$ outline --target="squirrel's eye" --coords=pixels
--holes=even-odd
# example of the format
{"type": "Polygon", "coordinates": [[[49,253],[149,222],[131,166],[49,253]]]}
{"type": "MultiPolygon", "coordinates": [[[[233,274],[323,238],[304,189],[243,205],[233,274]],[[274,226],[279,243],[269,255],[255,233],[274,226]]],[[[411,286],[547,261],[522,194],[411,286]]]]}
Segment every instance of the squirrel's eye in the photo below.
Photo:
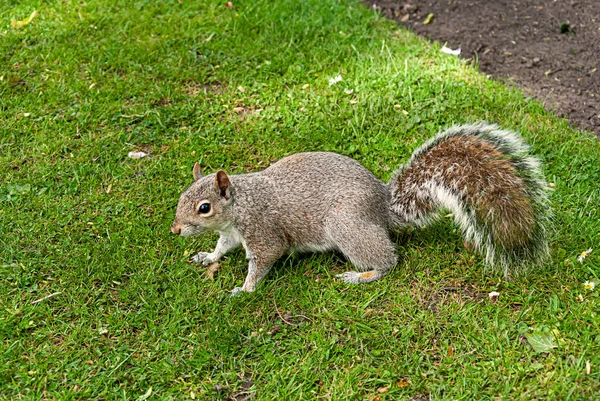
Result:
{"type": "Polygon", "coordinates": [[[211,208],[211,207],[210,203],[206,202],[203,203],[198,206],[198,213],[201,214],[206,214],[210,212],[211,208]]]}

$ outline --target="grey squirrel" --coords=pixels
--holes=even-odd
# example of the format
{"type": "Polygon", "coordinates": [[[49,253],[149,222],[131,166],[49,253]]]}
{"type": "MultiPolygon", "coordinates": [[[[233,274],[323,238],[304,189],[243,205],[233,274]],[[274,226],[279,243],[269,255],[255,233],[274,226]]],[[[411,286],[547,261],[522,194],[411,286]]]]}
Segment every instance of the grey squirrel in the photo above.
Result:
{"type": "Polygon", "coordinates": [[[335,153],[313,152],[295,154],[282,159],[260,172],[228,176],[223,170],[203,177],[197,162],[193,170],[194,182],[180,197],[171,231],[182,236],[190,236],[213,230],[221,235],[212,253],[199,252],[192,261],[206,265],[216,262],[227,252],[242,245],[249,263],[248,273],[243,286],[233,289],[232,294],[253,291],[277,260],[288,251],[340,251],[355,265],[358,271],[349,271],[336,276],[349,284],[367,283],[384,277],[397,262],[396,248],[390,237],[390,231],[416,225],[423,226],[432,222],[442,209],[450,210],[468,242],[473,243],[476,249],[484,252],[487,265],[502,269],[506,276],[514,269],[540,263],[548,257],[549,251],[547,239],[549,209],[546,184],[538,160],[529,154],[529,148],[517,134],[488,124],[481,123],[453,127],[438,134],[418,148],[407,163],[395,172],[389,183],[385,184],[355,160],[335,153]]]}

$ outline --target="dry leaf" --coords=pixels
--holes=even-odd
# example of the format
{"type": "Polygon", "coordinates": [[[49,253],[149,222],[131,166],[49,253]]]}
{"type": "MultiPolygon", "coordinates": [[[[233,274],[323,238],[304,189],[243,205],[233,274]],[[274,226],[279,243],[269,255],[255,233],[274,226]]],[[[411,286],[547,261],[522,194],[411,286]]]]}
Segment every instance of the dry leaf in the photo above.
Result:
{"type": "Polygon", "coordinates": [[[149,398],[152,394],[152,387],[148,387],[150,388],[142,395],[137,398],[137,401],[143,401],[149,398]]]}
{"type": "Polygon", "coordinates": [[[444,45],[441,49],[441,52],[451,55],[458,56],[461,54],[461,49],[460,47],[455,50],[452,49],[445,46],[444,45]]]}
{"type": "Polygon", "coordinates": [[[388,392],[389,391],[389,387],[382,387],[377,389],[378,393],[383,394],[388,392]]]}
{"type": "Polygon", "coordinates": [[[225,7],[235,10],[236,9],[232,2],[230,1],[229,1],[225,3],[225,7]]]}
{"type": "Polygon", "coordinates": [[[128,153],[128,157],[134,159],[140,159],[148,156],[148,154],[142,151],[132,151],[128,153]]]}
{"type": "Polygon", "coordinates": [[[216,262],[207,267],[206,273],[207,277],[211,280],[214,280],[214,276],[221,266],[220,263],[216,262]]]}
{"type": "Polygon", "coordinates": [[[409,385],[409,381],[407,379],[403,379],[399,381],[398,380],[397,385],[398,387],[403,388],[407,387],[409,385]]]}
{"type": "Polygon", "coordinates": [[[246,91],[244,87],[240,86],[239,85],[237,89],[242,93],[245,93],[246,91]]]}
{"type": "Polygon", "coordinates": [[[400,21],[403,22],[407,22],[409,19],[409,14],[407,14],[403,16],[400,21]]]}
{"type": "Polygon", "coordinates": [[[432,21],[434,17],[434,13],[429,13],[428,15],[423,22],[424,25],[426,25],[432,22],[432,21]]]}
{"type": "Polygon", "coordinates": [[[447,351],[447,355],[448,357],[452,357],[453,355],[453,347],[451,346],[449,346],[447,351]]]}
{"type": "Polygon", "coordinates": [[[19,21],[15,20],[11,20],[11,27],[16,28],[21,28],[26,26],[30,24],[35,17],[39,14],[37,10],[34,10],[28,18],[19,21]]]}

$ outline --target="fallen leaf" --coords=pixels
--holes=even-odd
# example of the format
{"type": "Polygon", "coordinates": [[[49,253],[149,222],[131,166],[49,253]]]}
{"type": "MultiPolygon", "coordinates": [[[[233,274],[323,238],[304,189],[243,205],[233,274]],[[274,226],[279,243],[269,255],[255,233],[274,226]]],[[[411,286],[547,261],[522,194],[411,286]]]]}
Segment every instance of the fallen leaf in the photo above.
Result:
{"type": "Polygon", "coordinates": [[[240,86],[238,86],[238,90],[242,93],[245,93],[246,91],[244,87],[240,86]]]}
{"type": "Polygon", "coordinates": [[[236,9],[232,2],[230,1],[229,1],[225,3],[225,7],[228,8],[235,10],[236,9]]]}
{"type": "Polygon", "coordinates": [[[447,355],[448,357],[452,357],[453,355],[453,347],[451,346],[449,346],[447,351],[447,355]]]}
{"type": "Polygon", "coordinates": [[[428,15],[423,22],[424,25],[427,25],[431,23],[434,17],[434,13],[429,13],[428,15]]]}
{"type": "Polygon", "coordinates": [[[383,394],[388,392],[389,391],[389,387],[382,387],[377,389],[378,393],[383,394]]]}
{"type": "Polygon", "coordinates": [[[143,401],[147,399],[151,396],[152,392],[152,387],[150,387],[144,394],[137,398],[137,401],[143,401]]]}
{"type": "Polygon", "coordinates": [[[16,28],[21,28],[26,26],[30,24],[32,21],[39,13],[37,10],[34,10],[28,18],[19,21],[15,20],[11,20],[11,27],[16,28]]]}
{"type": "Polygon", "coordinates": [[[403,22],[407,22],[409,19],[409,14],[407,14],[403,16],[400,21],[403,22]]]}
{"type": "Polygon", "coordinates": [[[557,347],[554,341],[554,336],[550,333],[536,332],[526,334],[526,337],[529,343],[535,352],[539,353],[550,352],[557,347]]]}
{"type": "Polygon", "coordinates": [[[134,159],[140,159],[148,156],[148,154],[142,151],[132,151],[128,153],[128,157],[134,159]]]}
{"type": "Polygon", "coordinates": [[[397,382],[397,386],[401,388],[404,388],[408,386],[409,385],[409,381],[406,379],[401,379],[401,380],[397,382]]]}
{"type": "Polygon", "coordinates": [[[591,374],[591,364],[589,360],[587,360],[586,363],[586,374],[589,375],[591,374]]]}
{"type": "Polygon", "coordinates": [[[206,272],[207,277],[211,280],[214,280],[214,276],[221,266],[220,263],[216,262],[208,266],[206,272]]]}
{"type": "Polygon", "coordinates": [[[441,50],[443,53],[451,55],[458,56],[461,54],[461,49],[460,47],[455,50],[452,49],[445,46],[443,46],[441,50]]]}

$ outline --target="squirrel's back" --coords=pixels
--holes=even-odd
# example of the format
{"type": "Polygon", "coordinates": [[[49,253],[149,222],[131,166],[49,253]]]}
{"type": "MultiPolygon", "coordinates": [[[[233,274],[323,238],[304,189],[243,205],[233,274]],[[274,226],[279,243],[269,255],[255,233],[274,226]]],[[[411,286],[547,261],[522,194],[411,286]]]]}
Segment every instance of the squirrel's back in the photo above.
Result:
{"type": "Polygon", "coordinates": [[[358,162],[350,158],[339,154],[328,152],[306,152],[285,157],[264,170],[260,174],[272,183],[279,197],[278,202],[285,208],[290,207],[294,208],[303,207],[321,210],[324,214],[341,202],[354,202],[364,206],[376,207],[380,205],[386,205],[389,196],[386,185],[358,162]]]}
{"type": "Polygon", "coordinates": [[[354,219],[358,216],[388,228],[391,218],[391,212],[389,208],[389,192],[386,185],[355,160],[339,154],[326,152],[308,152],[296,154],[283,158],[264,170],[257,173],[245,175],[235,175],[231,177],[235,192],[236,226],[243,231],[253,230],[256,225],[268,225],[273,230],[279,230],[291,247],[298,249],[316,250],[337,249],[336,245],[331,242],[328,228],[332,220],[354,219]]]}

